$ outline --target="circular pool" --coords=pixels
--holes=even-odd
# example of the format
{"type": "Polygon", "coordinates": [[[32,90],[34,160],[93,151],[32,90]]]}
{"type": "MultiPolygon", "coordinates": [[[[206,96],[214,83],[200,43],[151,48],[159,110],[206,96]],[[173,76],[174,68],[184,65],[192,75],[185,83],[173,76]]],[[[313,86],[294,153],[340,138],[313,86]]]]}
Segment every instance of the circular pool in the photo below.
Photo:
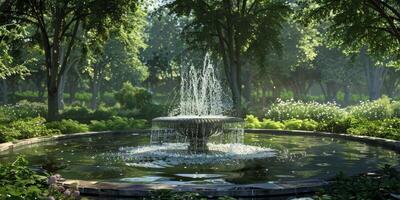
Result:
{"type": "MultiPolygon", "coordinates": [[[[149,145],[149,133],[110,133],[106,134],[97,134],[22,146],[11,150],[0,152],[0,163],[11,162],[19,155],[24,155],[34,169],[40,171],[47,171],[59,173],[65,178],[103,182],[113,182],[143,184],[202,185],[229,185],[252,184],[311,179],[328,179],[340,172],[351,175],[377,169],[386,165],[398,165],[400,161],[400,154],[393,150],[387,149],[381,146],[371,145],[361,142],[323,136],[252,133],[245,133],[244,143],[237,146],[216,147],[215,152],[204,156],[191,157],[187,155],[169,151],[167,146],[165,152],[160,151],[163,156],[155,156],[149,145]],[[149,154],[137,154],[141,156],[128,156],[138,152],[149,152],[149,154]],[[209,159],[209,162],[193,162],[201,159],[209,159]],[[171,155],[175,155],[178,159],[170,159],[171,155]]],[[[177,146],[173,150],[180,150],[177,146]]],[[[185,149],[182,143],[180,148],[185,149]]]]}

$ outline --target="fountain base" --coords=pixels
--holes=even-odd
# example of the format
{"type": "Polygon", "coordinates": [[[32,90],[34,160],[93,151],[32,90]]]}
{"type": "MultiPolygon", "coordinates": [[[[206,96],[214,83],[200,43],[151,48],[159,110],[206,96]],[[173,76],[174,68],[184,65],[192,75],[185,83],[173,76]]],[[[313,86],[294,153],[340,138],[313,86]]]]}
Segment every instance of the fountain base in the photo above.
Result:
{"type": "Polygon", "coordinates": [[[189,143],[188,148],[188,153],[199,154],[208,153],[207,143],[209,142],[211,137],[218,137],[212,142],[217,143],[242,143],[243,133],[243,119],[233,117],[219,116],[175,116],[173,117],[160,117],[152,120],[153,128],[152,127],[151,141],[153,144],[174,143],[185,142],[189,143]]]}

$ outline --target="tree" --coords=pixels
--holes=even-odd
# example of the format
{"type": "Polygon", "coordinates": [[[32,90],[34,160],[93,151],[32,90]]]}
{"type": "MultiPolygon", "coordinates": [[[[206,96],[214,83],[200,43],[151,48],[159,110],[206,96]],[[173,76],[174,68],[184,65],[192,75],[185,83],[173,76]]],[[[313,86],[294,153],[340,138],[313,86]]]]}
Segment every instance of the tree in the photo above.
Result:
{"type": "Polygon", "coordinates": [[[242,58],[246,55],[262,60],[267,52],[271,50],[281,48],[279,38],[281,27],[289,10],[289,6],[283,1],[253,0],[184,0],[176,0],[166,5],[168,8],[179,16],[189,16],[192,20],[184,30],[188,43],[192,45],[196,48],[213,50],[222,58],[224,71],[232,93],[232,100],[237,113],[241,115],[242,79],[241,75],[243,62],[242,58]]]}
{"type": "Polygon", "coordinates": [[[128,13],[136,9],[136,1],[130,0],[111,0],[107,1],[97,0],[4,0],[0,6],[0,21],[10,23],[31,25],[37,29],[41,36],[39,41],[45,53],[45,61],[47,81],[48,105],[48,120],[54,120],[58,118],[59,110],[59,86],[67,67],[68,62],[70,62],[70,55],[74,47],[75,41],[80,25],[88,31],[92,31],[104,36],[108,28],[118,25],[128,13]],[[65,48],[65,53],[62,52],[62,48],[65,48]]]}
{"type": "Polygon", "coordinates": [[[92,48],[93,49],[90,53],[91,66],[92,70],[90,75],[92,80],[91,90],[92,94],[91,107],[96,110],[98,104],[100,91],[104,80],[108,81],[110,88],[118,89],[122,87],[124,81],[129,81],[137,85],[146,79],[148,75],[147,67],[142,62],[140,59],[140,52],[146,48],[144,30],[146,23],[146,13],[140,8],[130,14],[128,18],[129,20],[125,22],[123,28],[111,31],[111,37],[107,40],[101,43],[94,39],[90,39],[92,48]]]}
{"type": "MultiPolygon", "coordinates": [[[[141,52],[141,60],[148,66],[149,72],[149,76],[146,81],[148,83],[149,87],[155,89],[156,87],[169,81],[178,80],[179,72],[179,67],[184,59],[184,58],[189,51],[188,46],[184,41],[182,41],[180,32],[186,25],[188,21],[186,18],[178,17],[174,15],[168,15],[168,9],[160,8],[149,16],[149,24],[146,30],[148,36],[146,42],[148,47],[141,52]]],[[[190,54],[190,58],[194,55],[190,54]]]]}
{"type": "Polygon", "coordinates": [[[327,35],[335,45],[351,50],[360,51],[361,48],[368,47],[367,52],[379,60],[383,60],[394,57],[397,62],[400,58],[400,4],[398,0],[342,0],[338,1],[326,0],[298,0],[303,9],[299,12],[299,16],[304,23],[319,22],[326,26],[327,35]]]}
{"type": "Polygon", "coordinates": [[[27,33],[26,27],[18,26],[14,26],[11,24],[7,24],[9,25],[4,25],[0,26],[0,79],[5,79],[10,76],[14,75],[18,75],[23,77],[29,74],[29,70],[26,67],[26,65],[36,60],[31,58],[21,62],[16,62],[12,54],[14,50],[15,50],[22,45],[17,41],[24,38],[25,38],[28,32],[27,33]]]}

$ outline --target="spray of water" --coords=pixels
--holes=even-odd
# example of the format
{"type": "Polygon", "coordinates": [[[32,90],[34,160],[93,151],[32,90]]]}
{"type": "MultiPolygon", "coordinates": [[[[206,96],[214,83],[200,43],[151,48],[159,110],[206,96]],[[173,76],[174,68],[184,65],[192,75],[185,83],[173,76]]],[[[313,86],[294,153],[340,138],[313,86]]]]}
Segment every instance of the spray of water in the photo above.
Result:
{"type": "Polygon", "coordinates": [[[222,115],[226,111],[231,108],[231,104],[228,99],[227,96],[222,87],[215,69],[209,54],[206,54],[202,68],[197,68],[192,65],[183,66],[181,72],[181,77],[180,100],[178,106],[170,115],[195,116],[199,116],[222,115]]]}

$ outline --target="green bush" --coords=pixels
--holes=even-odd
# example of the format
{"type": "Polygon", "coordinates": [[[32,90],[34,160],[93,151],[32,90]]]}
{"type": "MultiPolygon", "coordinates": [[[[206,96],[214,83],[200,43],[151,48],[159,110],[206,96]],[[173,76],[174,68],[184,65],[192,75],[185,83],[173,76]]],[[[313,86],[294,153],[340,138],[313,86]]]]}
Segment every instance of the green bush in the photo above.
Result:
{"type": "Polygon", "coordinates": [[[15,120],[28,118],[41,117],[45,117],[47,114],[47,105],[42,103],[33,102],[29,102],[25,100],[26,101],[21,101],[14,105],[5,105],[0,107],[0,122],[7,123],[5,122],[10,122],[15,120]]]}
{"type": "Polygon", "coordinates": [[[359,105],[353,106],[348,107],[347,109],[350,115],[351,116],[357,119],[379,120],[388,119],[386,118],[391,118],[394,113],[393,107],[392,107],[390,98],[389,98],[385,96],[377,100],[373,101],[371,101],[361,102],[359,105]]]}
{"type": "Polygon", "coordinates": [[[114,95],[114,92],[104,92],[103,94],[102,92],[101,98],[101,102],[102,102],[107,105],[110,106],[112,106],[116,104],[117,102],[114,95]]]}
{"type": "Polygon", "coordinates": [[[124,130],[141,129],[148,128],[147,121],[142,119],[136,120],[132,118],[113,117],[115,118],[113,118],[109,120],[103,120],[99,121],[97,120],[92,120],[90,125],[89,123],[89,127],[92,132],[93,131],[97,131],[116,130],[124,130]]]}
{"type": "Polygon", "coordinates": [[[263,121],[261,123],[261,128],[268,129],[274,129],[281,130],[285,129],[285,125],[284,124],[280,122],[276,122],[268,119],[263,119],[263,121]]]}
{"type": "Polygon", "coordinates": [[[71,193],[69,195],[64,192],[66,188],[62,186],[57,185],[57,183],[62,177],[59,175],[54,175],[46,177],[49,174],[44,174],[45,176],[40,175],[36,172],[32,170],[28,167],[28,163],[23,157],[19,156],[14,162],[7,164],[0,164],[0,199],[15,200],[20,200],[25,199],[29,200],[34,199],[48,199],[67,200],[71,200],[80,199],[80,194],[76,185],[72,186],[66,189],[71,193]]]}
{"type": "Polygon", "coordinates": [[[77,92],[75,95],[75,100],[85,103],[86,102],[90,102],[92,94],[91,96],[91,93],[85,92],[77,92]]]}
{"type": "Polygon", "coordinates": [[[145,88],[135,87],[129,82],[125,82],[123,85],[122,89],[116,93],[115,92],[115,97],[117,101],[121,104],[122,107],[130,109],[141,109],[146,105],[151,103],[151,93],[147,90],[145,88]]]}
{"type": "Polygon", "coordinates": [[[245,128],[254,129],[261,128],[261,123],[258,118],[253,115],[246,115],[245,122],[245,128]]]}
{"type": "Polygon", "coordinates": [[[116,113],[113,109],[109,108],[100,107],[100,108],[91,113],[90,114],[90,120],[107,120],[112,118],[116,113]]]}
{"type": "Polygon", "coordinates": [[[0,140],[2,140],[2,142],[7,141],[11,141],[15,139],[24,139],[42,136],[46,136],[51,135],[60,134],[60,131],[53,129],[48,129],[45,124],[46,120],[44,118],[40,117],[35,117],[37,118],[27,119],[23,119],[14,121],[6,125],[0,126],[1,130],[0,131],[0,140]]]}
{"type": "Polygon", "coordinates": [[[395,118],[397,119],[388,119],[371,121],[367,120],[361,120],[354,124],[346,131],[350,134],[358,135],[362,135],[378,137],[392,139],[396,140],[400,140],[400,118],[395,118]]]}
{"type": "Polygon", "coordinates": [[[76,133],[85,132],[89,131],[88,125],[84,124],[80,124],[80,123],[74,120],[68,119],[64,119],[60,121],[48,122],[45,126],[49,129],[56,129],[60,131],[61,133],[65,134],[76,133]]]}
{"type": "Polygon", "coordinates": [[[154,118],[167,115],[167,107],[163,105],[159,105],[151,103],[143,106],[134,116],[134,118],[145,119],[150,120],[154,118]]]}
{"type": "Polygon", "coordinates": [[[292,130],[301,130],[303,121],[299,119],[291,119],[283,121],[284,125],[287,128],[285,129],[292,130]]]}
{"type": "Polygon", "coordinates": [[[319,131],[327,132],[340,133],[347,133],[347,131],[352,125],[352,124],[356,122],[357,120],[351,117],[346,117],[341,119],[335,120],[331,120],[319,123],[317,129],[319,131]]]}
{"type": "Polygon", "coordinates": [[[48,186],[46,183],[46,177],[39,176],[34,172],[27,167],[27,162],[23,157],[18,157],[16,161],[10,164],[4,165],[0,164],[0,199],[40,199],[44,197],[48,186]]]}
{"type": "Polygon", "coordinates": [[[97,110],[93,111],[83,106],[72,106],[74,107],[69,107],[65,109],[61,115],[62,118],[75,120],[81,123],[88,123],[92,120],[105,120],[110,119],[115,115],[115,111],[112,110],[114,109],[101,107],[97,110]]]}
{"type": "Polygon", "coordinates": [[[64,110],[61,115],[61,118],[66,119],[70,119],[78,121],[82,123],[89,123],[92,117],[91,112],[91,110],[83,106],[75,106],[73,107],[69,107],[64,110]]]}
{"type": "Polygon", "coordinates": [[[272,104],[270,108],[267,111],[265,117],[272,120],[277,121],[283,121],[293,119],[311,119],[318,122],[331,120],[343,118],[346,114],[344,110],[340,108],[335,104],[330,103],[322,104],[315,102],[311,102],[307,103],[299,101],[280,101],[280,100],[276,103],[272,104]]]}
{"type": "Polygon", "coordinates": [[[393,103],[392,101],[393,116],[391,117],[396,118],[400,118],[400,101],[395,101],[393,103]]]}
{"type": "Polygon", "coordinates": [[[314,131],[317,130],[318,126],[319,123],[311,119],[306,119],[302,121],[301,131],[302,130],[314,131]]]}

